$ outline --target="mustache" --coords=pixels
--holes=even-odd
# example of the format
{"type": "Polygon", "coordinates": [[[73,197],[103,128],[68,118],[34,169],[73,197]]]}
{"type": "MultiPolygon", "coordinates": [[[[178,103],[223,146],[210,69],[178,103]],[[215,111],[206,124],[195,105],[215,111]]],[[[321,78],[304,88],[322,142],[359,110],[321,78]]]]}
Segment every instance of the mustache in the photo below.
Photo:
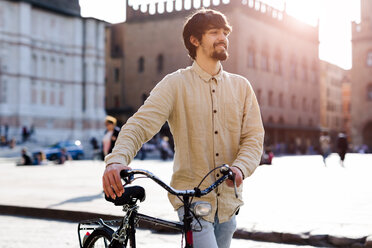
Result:
{"type": "Polygon", "coordinates": [[[227,43],[222,41],[220,42],[214,43],[213,47],[214,45],[214,48],[220,45],[223,45],[226,50],[227,48],[227,43]]]}

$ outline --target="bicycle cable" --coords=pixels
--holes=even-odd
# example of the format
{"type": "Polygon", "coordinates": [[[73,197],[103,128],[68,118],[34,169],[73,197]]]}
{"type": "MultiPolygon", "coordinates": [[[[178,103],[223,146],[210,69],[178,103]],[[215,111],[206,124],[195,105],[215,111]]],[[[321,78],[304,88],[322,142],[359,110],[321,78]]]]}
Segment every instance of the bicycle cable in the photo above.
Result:
{"type": "MultiPolygon", "coordinates": [[[[197,187],[194,188],[194,190],[198,190],[200,191],[199,187],[200,187],[203,182],[210,174],[216,170],[221,168],[225,166],[226,165],[223,165],[219,166],[215,168],[208,172],[200,182],[197,187]]],[[[197,223],[200,227],[200,230],[195,230],[193,231],[200,232],[202,231],[202,224],[201,224],[199,219],[194,212],[190,210],[190,211],[194,218],[197,222],[197,223]]],[[[194,197],[193,195],[190,201],[190,205],[191,204],[194,198],[194,197]]],[[[181,201],[184,203],[182,200],[181,201]]]]}

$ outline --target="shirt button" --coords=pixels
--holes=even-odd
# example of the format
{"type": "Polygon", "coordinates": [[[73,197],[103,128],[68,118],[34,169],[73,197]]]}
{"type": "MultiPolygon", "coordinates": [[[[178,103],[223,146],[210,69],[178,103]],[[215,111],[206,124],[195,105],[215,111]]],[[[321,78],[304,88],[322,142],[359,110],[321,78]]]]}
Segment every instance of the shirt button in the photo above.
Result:
{"type": "Polygon", "coordinates": [[[215,113],[217,113],[217,110],[212,111],[215,113]]]}
{"type": "Polygon", "coordinates": [[[216,156],[219,156],[219,153],[216,153],[216,156]]]}
{"type": "Polygon", "coordinates": [[[215,93],[215,90],[213,88],[212,92],[215,93]]]}
{"type": "Polygon", "coordinates": [[[220,195],[220,193],[217,193],[218,198],[220,195]]]}
{"type": "Polygon", "coordinates": [[[216,134],[218,134],[218,131],[213,132],[216,134]]]}
{"type": "Polygon", "coordinates": [[[216,176],[217,177],[221,176],[217,173],[216,176]]]}

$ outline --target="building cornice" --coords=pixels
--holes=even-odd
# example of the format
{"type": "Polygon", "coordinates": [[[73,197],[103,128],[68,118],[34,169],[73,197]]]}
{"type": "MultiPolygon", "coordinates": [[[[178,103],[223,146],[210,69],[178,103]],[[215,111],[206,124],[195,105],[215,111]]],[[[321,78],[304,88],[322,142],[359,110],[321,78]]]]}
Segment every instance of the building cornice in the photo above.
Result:
{"type": "Polygon", "coordinates": [[[80,4],[79,6],[78,0],[63,0],[65,1],[59,0],[52,0],[54,1],[46,0],[9,0],[7,1],[16,2],[25,2],[30,4],[33,6],[50,11],[64,15],[68,16],[81,17],[80,8],[80,4]]]}
{"type": "MultiPolygon", "coordinates": [[[[318,32],[318,26],[314,27],[303,22],[289,15],[285,12],[274,8],[257,0],[244,1],[232,1],[226,5],[222,3],[217,6],[211,6],[209,7],[220,11],[224,13],[230,13],[237,9],[241,10],[242,13],[255,19],[261,21],[297,36],[301,38],[315,43],[319,43],[318,32]]],[[[197,10],[193,8],[187,9],[184,8],[184,0],[183,0],[181,10],[176,10],[175,1],[172,1],[173,7],[172,6],[173,12],[167,12],[166,7],[166,2],[151,4],[145,4],[145,12],[141,11],[141,6],[135,6],[137,7],[127,5],[127,18],[126,23],[142,23],[150,21],[156,21],[185,18],[197,10]],[[163,13],[159,13],[159,5],[163,3],[163,13]],[[150,14],[149,10],[152,5],[156,13],[150,14]]]]}

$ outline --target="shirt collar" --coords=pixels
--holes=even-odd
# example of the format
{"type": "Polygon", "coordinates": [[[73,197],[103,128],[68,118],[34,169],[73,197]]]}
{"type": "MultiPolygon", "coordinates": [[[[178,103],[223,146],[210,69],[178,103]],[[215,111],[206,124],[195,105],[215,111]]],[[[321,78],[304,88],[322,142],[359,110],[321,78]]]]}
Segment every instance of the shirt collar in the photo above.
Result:
{"type": "Polygon", "coordinates": [[[200,67],[196,61],[194,61],[192,66],[192,70],[194,70],[203,81],[208,82],[213,78],[215,78],[218,83],[222,78],[223,68],[221,64],[222,63],[218,63],[220,64],[220,69],[217,75],[213,76],[206,72],[200,67]]]}

